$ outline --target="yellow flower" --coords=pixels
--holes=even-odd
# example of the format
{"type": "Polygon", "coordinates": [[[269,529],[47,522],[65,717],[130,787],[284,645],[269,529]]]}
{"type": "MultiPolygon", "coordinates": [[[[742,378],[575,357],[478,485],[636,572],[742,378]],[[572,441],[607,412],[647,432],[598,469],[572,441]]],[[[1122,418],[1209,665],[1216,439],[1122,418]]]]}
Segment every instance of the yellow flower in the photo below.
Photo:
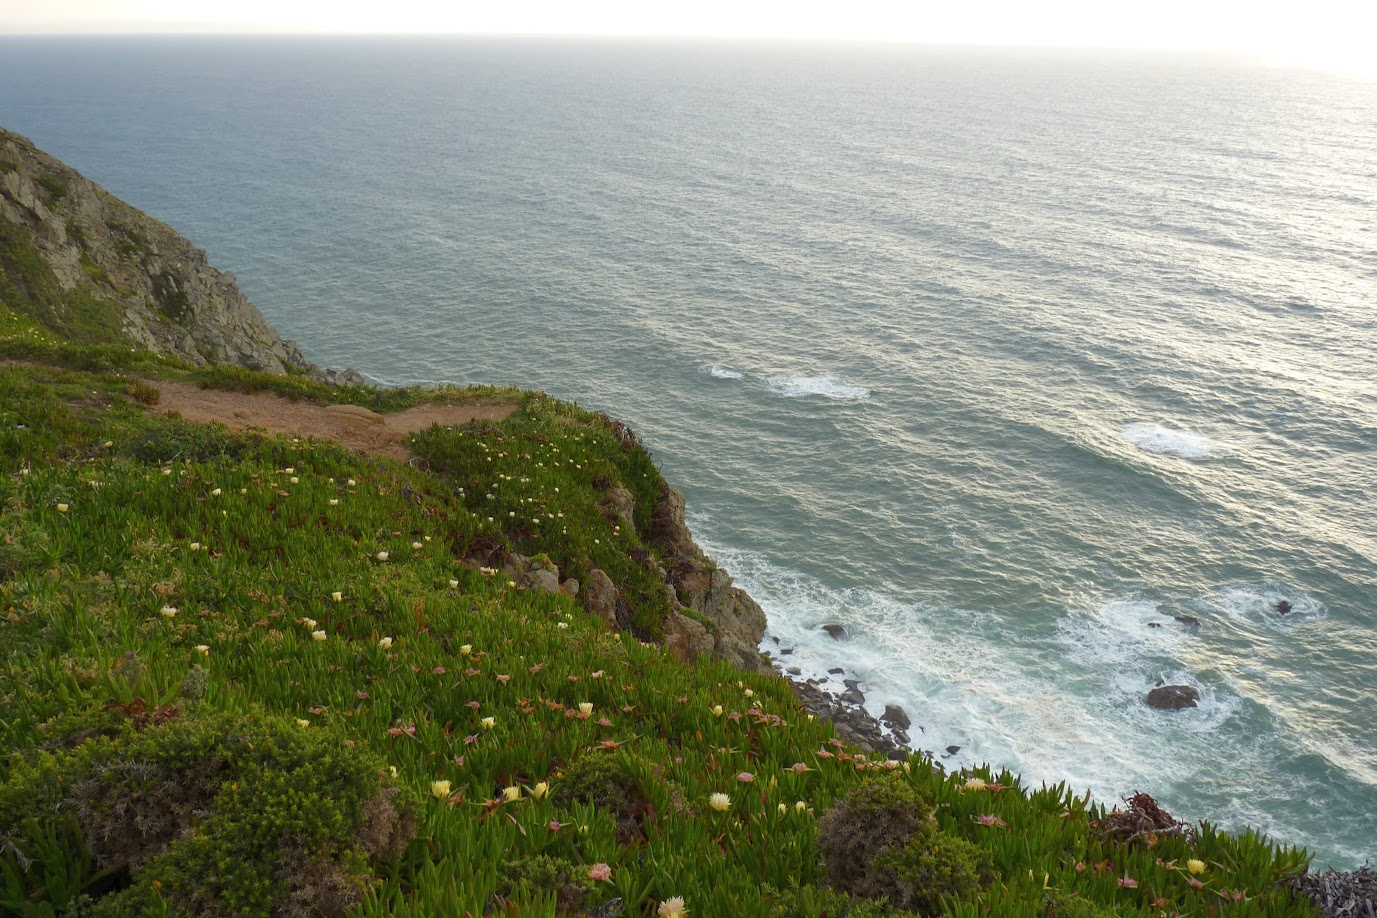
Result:
{"type": "Polygon", "coordinates": [[[973,776],[968,778],[962,787],[964,790],[977,791],[984,790],[987,786],[986,782],[980,777],[973,776]]]}
{"type": "Polygon", "coordinates": [[[519,800],[521,796],[521,791],[519,786],[508,786],[503,789],[503,796],[504,802],[514,802],[519,800]]]}
{"type": "Polygon", "coordinates": [[[482,719],[480,722],[481,727],[485,730],[492,730],[495,726],[495,718],[491,716],[482,719]]]}
{"type": "Polygon", "coordinates": [[[746,688],[743,694],[747,697],[753,697],[754,693],[753,689],[746,688]]]}
{"type": "Polygon", "coordinates": [[[309,720],[299,718],[295,720],[299,727],[307,728],[310,724],[309,720]]]}
{"type": "Polygon", "coordinates": [[[325,630],[317,630],[312,632],[312,638],[316,641],[325,641],[327,637],[325,630]]]}
{"type": "Polygon", "coordinates": [[[782,815],[787,814],[788,810],[788,805],[782,802],[778,804],[778,812],[782,815]]]}
{"type": "Polygon", "coordinates": [[[210,492],[211,496],[220,496],[222,493],[222,488],[215,488],[210,492]]]}
{"type": "Polygon", "coordinates": [[[393,766],[389,766],[390,773],[392,778],[398,778],[399,774],[397,769],[395,765],[391,765],[393,766]]]}
{"type": "Polygon", "coordinates": [[[710,807],[715,810],[720,812],[725,811],[731,807],[730,799],[727,794],[718,792],[711,795],[708,801],[710,807]]]}
{"type": "Polygon", "coordinates": [[[450,579],[448,583],[450,589],[457,589],[459,585],[459,581],[455,579],[450,579]]]}
{"type": "Polygon", "coordinates": [[[203,655],[208,656],[211,648],[207,645],[196,645],[194,649],[203,655]]]}
{"type": "Polygon", "coordinates": [[[802,800],[798,800],[795,804],[795,810],[798,812],[802,812],[806,811],[807,807],[806,802],[802,800]]]}
{"type": "Polygon", "coordinates": [[[387,561],[389,557],[389,553],[386,551],[379,551],[375,556],[377,560],[383,562],[387,561]]]}
{"type": "Polygon", "coordinates": [[[302,624],[309,630],[314,630],[318,624],[316,620],[308,618],[303,618],[302,624]]]}
{"type": "Polygon", "coordinates": [[[197,542],[193,542],[189,544],[189,549],[194,552],[201,550],[201,543],[197,542]]]}
{"type": "Polygon", "coordinates": [[[547,783],[543,782],[538,782],[532,789],[532,796],[536,799],[541,799],[548,793],[549,787],[547,783]]]}
{"type": "Polygon", "coordinates": [[[329,506],[334,506],[338,505],[339,501],[338,499],[333,498],[329,500],[329,506]]]}
{"type": "Polygon", "coordinates": [[[347,487],[356,487],[356,482],[353,478],[347,480],[347,487]]]}
{"type": "Polygon", "coordinates": [[[287,467],[285,471],[289,476],[295,472],[295,467],[287,467]]]}
{"type": "Polygon", "coordinates": [[[584,702],[578,705],[581,714],[587,716],[591,715],[593,708],[592,703],[584,702]]]}
{"type": "Polygon", "coordinates": [[[422,543],[414,541],[412,545],[413,550],[418,550],[423,547],[422,543]]]}
{"type": "Polygon", "coordinates": [[[672,897],[661,902],[657,910],[657,914],[658,918],[684,918],[689,914],[682,897],[672,897]]]}
{"type": "Polygon", "coordinates": [[[1189,859],[1186,863],[1187,868],[1190,873],[1194,875],[1202,874],[1206,870],[1206,866],[1204,862],[1198,859],[1189,859]]]}
{"type": "Polygon", "coordinates": [[[68,504],[64,503],[59,503],[56,505],[58,511],[62,513],[67,512],[69,508],[68,504]]]}
{"type": "Polygon", "coordinates": [[[295,484],[299,482],[299,478],[295,476],[294,476],[290,478],[290,483],[295,484]]]}
{"type": "Polygon", "coordinates": [[[447,780],[437,780],[431,782],[431,793],[438,799],[444,799],[448,798],[451,792],[451,782],[447,780]]]}
{"type": "Polygon", "coordinates": [[[393,638],[389,636],[384,636],[379,640],[378,645],[381,649],[389,649],[393,644],[393,638]]]}
{"type": "Polygon", "coordinates": [[[161,615],[167,618],[171,618],[177,615],[179,610],[175,607],[171,606],[164,606],[161,610],[161,615]]]}
{"type": "Polygon", "coordinates": [[[468,644],[464,644],[459,648],[461,655],[468,656],[472,651],[472,645],[468,644]]]}
{"type": "Polygon", "coordinates": [[[341,602],[343,598],[343,595],[341,591],[334,591],[331,595],[332,600],[335,602],[341,602]]]}
{"type": "Polygon", "coordinates": [[[718,704],[711,709],[713,714],[717,716],[722,716],[724,710],[722,705],[718,704]]]}

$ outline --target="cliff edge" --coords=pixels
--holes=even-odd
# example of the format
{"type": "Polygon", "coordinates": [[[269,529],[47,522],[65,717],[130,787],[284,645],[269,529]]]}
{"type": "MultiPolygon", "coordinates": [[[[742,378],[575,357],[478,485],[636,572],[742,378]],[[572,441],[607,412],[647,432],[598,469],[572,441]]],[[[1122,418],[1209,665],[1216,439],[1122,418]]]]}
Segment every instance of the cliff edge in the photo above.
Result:
{"type": "Polygon", "coordinates": [[[240,290],[233,276],[209,266],[206,253],[167,225],[126,204],[19,135],[0,129],[0,302],[27,314],[58,334],[88,343],[123,345],[178,358],[196,365],[222,363],[275,374],[300,374],[328,383],[364,381],[355,371],[326,371],[307,359],[292,341],[284,340],[240,290]]]}

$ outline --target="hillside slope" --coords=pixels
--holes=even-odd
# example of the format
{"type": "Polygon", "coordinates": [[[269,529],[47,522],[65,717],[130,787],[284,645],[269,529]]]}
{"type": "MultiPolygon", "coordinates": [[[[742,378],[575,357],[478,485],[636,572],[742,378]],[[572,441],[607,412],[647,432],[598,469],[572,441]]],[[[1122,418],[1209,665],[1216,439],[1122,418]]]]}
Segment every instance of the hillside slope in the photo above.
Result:
{"type": "Polygon", "coordinates": [[[276,374],[294,372],[324,380],[336,378],[306,359],[293,342],[283,340],[238,288],[233,276],[210,267],[205,253],[163,223],[122,202],[17,134],[0,129],[0,299],[62,335],[91,343],[121,344],[179,358],[192,364],[223,363],[276,374]]]}

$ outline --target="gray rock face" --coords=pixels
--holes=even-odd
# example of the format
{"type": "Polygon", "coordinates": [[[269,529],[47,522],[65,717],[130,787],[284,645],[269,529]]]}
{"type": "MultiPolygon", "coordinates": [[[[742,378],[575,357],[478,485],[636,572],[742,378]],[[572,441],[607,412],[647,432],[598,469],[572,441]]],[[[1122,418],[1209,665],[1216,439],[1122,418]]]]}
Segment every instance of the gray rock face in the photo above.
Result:
{"type": "MultiPolygon", "coordinates": [[[[649,539],[664,559],[665,577],[680,607],[694,612],[712,624],[711,653],[742,669],[760,671],[767,670],[758,649],[766,624],[765,613],[750,596],[733,585],[732,578],[713,564],[694,541],[684,521],[684,499],[681,492],[667,487],[652,515],[649,539]]],[[[680,614],[671,617],[692,621],[680,614]]]]}
{"type": "Polygon", "coordinates": [[[282,339],[238,288],[234,276],[211,267],[204,252],[168,226],[121,201],[20,136],[0,129],[0,220],[21,228],[47,265],[62,293],[80,292],[104,304],[119,318],[126,344],[187,361],[192,364],[223,363],[276,374],[299,373],[334,384],[363,381],[356,371],[324,371],[304,357],[294,342],[282,339]]]}
{"type": "Polygon", "coordinates": [[[911,720],[902,707],[898,705],[891,704],[887,705],[880,719],[885,723],[901,729],[905,730],[911,726],[911,720]]]}
{"type": "Polygon", "coordinates": [[[1149,692],[1145,700],[1148,705],[1162,710],[1176,710],[1196,707],[1199,696],[1199,691],[1190,686],[1182,685],[1157,686],[1149,692]]]}
{"type": "Polygon", "coordinates": [[[843,625],[835,623],[829,623],[821,626],[822,630],[829,634],[835,640],[842,642],[848,641],[850,637],[849,633],[843,625]]]}
{"type": "Polygon", "coordinates": [[[617,630],[618,626],[616,615],[618,600],[617,588],[608,575],[600,569],[593,568],[589,571],[587,588],[584,592],[584,604],[590,611],[599,616],[610,630],[617,630]]]}

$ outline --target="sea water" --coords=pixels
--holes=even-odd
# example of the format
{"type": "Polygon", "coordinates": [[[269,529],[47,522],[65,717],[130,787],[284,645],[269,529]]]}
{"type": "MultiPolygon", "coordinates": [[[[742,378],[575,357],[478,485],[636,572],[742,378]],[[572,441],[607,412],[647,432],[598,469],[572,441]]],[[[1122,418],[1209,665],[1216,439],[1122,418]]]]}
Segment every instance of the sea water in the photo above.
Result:
{"type": "Polygon", "coordinates": [[[864,682],[871,711],[898,702],[912,715],[914,743],[953,769],[990,761],[1035,782],[1065,780],[1108,801],[1147,790],[1177,817],[1259,828],[1343,868],[1377,853],[1377,112],[1377,84],[1226,59],[861,46],[408,39],[7,39],[0,41],[0,122],[194,239],[311,358],[389,383],[512,383],[544,390],[629,420],[687,499],[694,533],[769,613],[767,648],[813,675],[840,664],[864,682]],[[1142,700],[1159,680],[1198,688],[1198,708],[1161,713],[1142,700]],[[853,636],[835,643],[818,626],[835,621],[853,636]]]}

